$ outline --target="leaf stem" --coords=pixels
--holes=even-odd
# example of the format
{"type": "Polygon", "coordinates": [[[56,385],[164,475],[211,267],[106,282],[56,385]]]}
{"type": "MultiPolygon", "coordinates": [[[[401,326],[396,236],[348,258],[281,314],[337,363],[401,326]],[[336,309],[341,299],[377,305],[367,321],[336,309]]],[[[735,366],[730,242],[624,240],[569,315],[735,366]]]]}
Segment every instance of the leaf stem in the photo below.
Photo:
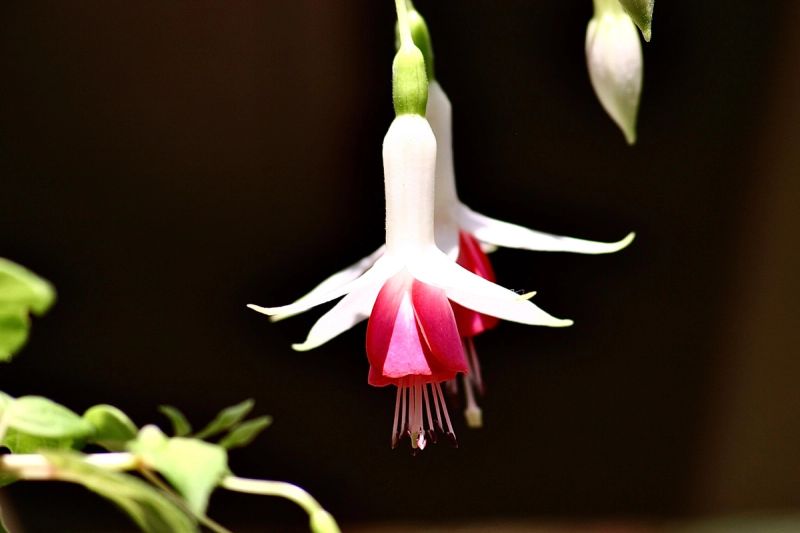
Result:
{"type": "MultiPolygon", "coordinates": [[[[22,479],[36,480],[54,479],[56,470],[42,454],[8,454],[0,456],[0,470],[6,471],[22,479]]],[[[130,453],[99,453],[87,455],[85,460],[88,464],[112,471],[122,471],[136,469],[139,464],[138,458],[130,453]]]]}
{"type": "Polygon", "coordinates": [[[195,513],[189,509],[182,497],[178,494],[166,483],[161,479],[152,471],[146,468],[139,468],[139,473],[149,482],[161,490],[182,510],[190,515],[195,517],[201,523],[216,533],[232,533],[232,532],[206,515],[195,513]]]}
{"type": "Polygon", "coordinates": [[[220,487],[233,491],[252,494],[270,496],[276,496],[288,499],[300,506],[310,515],[323,508],[310,494],[298,486],[285,482],[243,478],[234,476],[226,476],[220,483],[220,487]]]}

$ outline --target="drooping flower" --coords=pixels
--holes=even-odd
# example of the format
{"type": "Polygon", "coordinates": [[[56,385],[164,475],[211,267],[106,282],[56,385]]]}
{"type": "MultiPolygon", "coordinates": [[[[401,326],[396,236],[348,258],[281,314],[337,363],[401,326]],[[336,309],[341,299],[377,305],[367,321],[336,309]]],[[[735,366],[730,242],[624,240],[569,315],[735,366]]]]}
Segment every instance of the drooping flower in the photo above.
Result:
{"type": "Polygon", "coordinates": [[[386,203],[386,242],[383,253],[362,273],[359,264],[294,303],[283,307],[267,308],[250,305],[252,309],[273,316],[289,316],[343,296],[342,300],[316,322],[304,343],[293,345],[296,350],[306,350],[319,346],[368,317],[367,353],[370,364],[369,383],[376,386],[397,385],[393,445],[401,435],[410,435],[413,448],[423,448],[427,442],[425,435],[446,424],[448,434],[453,434],[439,384],[468,370],[451,302],[482,314],[526,324],[561,327],[570,325],[572,321],[556,319],[533,304],[525,297],[500,287],[460,266],[437,247],[434,234],[435,179],[437,143],[429,123],[424,117],[427,87],[421,53],[411,44],[412,50],[401,48],[395,60],[394,96],[397,115],[385,137],[383,149],[386,203]],[[414,83],[421,79],[425,84],[424,99],[420,103],[414,83]],[[402,83],[397,83],[398,71],[413,70],[402,83]]]}
{"type": "Polygon", "coordinates": [[[641,45],[635,24],[618,0],[594,0],[594,16],[588,25],[586,36],[586,54],[591,83],[598,98],[606,111],[622,130],[629,144],[636,143],[636,121],[642,85],[643,58],[641,45]]]}

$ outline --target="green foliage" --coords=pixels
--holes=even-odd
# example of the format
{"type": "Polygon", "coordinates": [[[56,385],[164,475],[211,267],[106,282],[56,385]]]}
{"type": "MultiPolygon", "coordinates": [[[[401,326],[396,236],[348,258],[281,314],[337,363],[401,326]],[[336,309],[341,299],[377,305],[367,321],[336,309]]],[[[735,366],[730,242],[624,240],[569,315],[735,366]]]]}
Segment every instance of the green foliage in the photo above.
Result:
{"type": "Polygon", "coordinates": [[[111,451],[121,451],[125,450],[127,442],[136,438],[138,429],[128,416],[116,407],[105,404],[100,404],[92,407],[84,413],[83,419],[91,425],[94,431],[89,441],[97,444],[111,451]]]}
{"type": "MultiPolygon", "coordinates": [[[[3,521],[2,513],[2,509],[0,509],[0,533],[8,533],[8,531],[3,521]]],[[[0,485],[1,486],[2,486],[1,482],[0,485]]]]}
{"type": "Polygon", "coordinates": [[[190,509],[198,515],[204,515],[211,493],[228,470],[227,465],[227,453],[222,447],[199,440],[181,437],[168,438],[155,426],[146,426],[141,431],[137,439],[129,444],[129,450],[139,456],[146,465],[162,474],[170,483],[186,500],[190,509]]]}
{"type": "Polygon", "coordinates": [[[192,431],[192,427],[183,413],[175,407],[168,405],[161,405],[157,409],[168,418],[172,424],[173,434],[180,437],[189,435],[192,431]]]}
{"type": "Polygon", "coordinates": [[[128,514],[146,533],[193,533],[199,531],[195,521],[160,492],[144,482],[130,475],[108,471],[85,462],[82,455],[70,452],[49,452],[44,455],[55,468],[55,478],[64,481],[77,483],[113,502],[128,514]]]}
{"type": "Polygon", "coordinates": [[[80,448],[84,442],[83,440],[70,438],[51,438],[36,436],[24,433],[14,429],[8,429],[2,441],[2,445],[8,448],[12,453],[21,454],[35,453],[42,450],[53,449],[63,449],[80,448]]]}
{"type": "Polygon", "coordinates": [[[0,257],[0,361],[7,361],[24,346],[27,339],[30,326],[29,313],[40,315],[44,314],[55,301],[55,291],[50,283],[34,274],[23,267],[0,257]]]}
{"type": "Polygon", "coordinates": [[[240,403],[226,408],[219,412],[215,418],[204,428],[195,435],[196,438],[203,439],[216,435],[231,428],[244,419],[254,406],[254,402],[251,398],[240,403]]]}
{"type": "Polygon", "coordinates": [[[265,429],[272,423],[272,418],[268,416],[262,416],[244,422],[236,426],[224,437],[219,441],[219,445],[226,449],[230,449],[238,447],[243,447],[248,445],[265,429]]]}
{"type": "Polygon", "coordinates": [[[8,428],[31,436],[55,439],[71,439],[75,440],[88,437],[93,431],[92,425],[72,411],[46,398],[38,396],[25,396],[11,401],[7,401],[2,417],[8,428]]]}

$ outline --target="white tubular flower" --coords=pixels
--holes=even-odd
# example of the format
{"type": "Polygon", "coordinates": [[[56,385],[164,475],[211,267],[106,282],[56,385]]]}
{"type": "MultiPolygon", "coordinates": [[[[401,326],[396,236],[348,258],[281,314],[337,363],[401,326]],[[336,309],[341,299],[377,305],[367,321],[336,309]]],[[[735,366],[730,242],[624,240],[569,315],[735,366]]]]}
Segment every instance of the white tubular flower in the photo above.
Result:
{"type": "Polygon", "coordinates": [[[588,25],[586,39],[586,49],[587,63],[591,81],[596,94],[605,110],[622,130],[629,144],[636,143],[636,121],[642,85],[643,58],[641,45],[635,24],[617,0],[594,0],[594,16],[588,25]]]}
{"type": "Polygon", "coordinates": [[[418,281],[442,289],[448,299],[466,308],[502,319],[531,325],[568,326],[572,321],[556,319],[534,305],[523,296],[498,286],[462,268],[436,246],[434,238],[434,225],[436,141],[428,121],[418,115],[399,115],[393,122],[384,141],[384,165],[386,188],[386,243],[383,255],[361,275],[349,280],[359,268],[348,270],[346,274],[340,273],[333,282],[323,282],[323,289],[312,292],[290,305],[270,308],[250,305],[251,309],[268,315],[291,316],[343,296],[345,297],[315,324],[305,342],[292,346],[298,350],[308,350],[319,346],[368,317],[379,292],[387,280],[404,270],[418,281]]]}

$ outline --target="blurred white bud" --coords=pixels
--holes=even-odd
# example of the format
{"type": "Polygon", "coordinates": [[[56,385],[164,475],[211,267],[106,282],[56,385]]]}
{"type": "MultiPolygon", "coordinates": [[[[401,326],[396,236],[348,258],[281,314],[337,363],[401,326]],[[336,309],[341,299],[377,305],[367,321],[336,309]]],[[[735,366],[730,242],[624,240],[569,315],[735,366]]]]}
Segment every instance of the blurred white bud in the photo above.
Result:
{"type": "Polygon", "coordinates": [[[622,130],[629,144],[633,144],[636,139],[636,120],[642,85],[643,56],[637,29],[629,15],[625,12],[617,0],[595,0],[595,13],[587,28],[586,45],[587,62],[592,85],[603,107],[622,130]]]}

